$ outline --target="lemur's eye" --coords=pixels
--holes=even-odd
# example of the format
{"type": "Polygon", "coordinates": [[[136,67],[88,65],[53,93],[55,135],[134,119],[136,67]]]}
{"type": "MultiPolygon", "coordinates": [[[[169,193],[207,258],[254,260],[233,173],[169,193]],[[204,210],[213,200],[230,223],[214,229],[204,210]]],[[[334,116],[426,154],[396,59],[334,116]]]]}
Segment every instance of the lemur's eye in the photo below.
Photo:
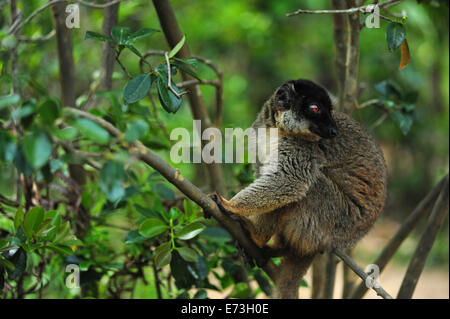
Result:
{"type": "Polygon", "coordinates": [[[319,108],[318,106],[313,104],[314,105],[310,105],[309,108],[312,112],[317,113],[319,112],[319,108]]]}

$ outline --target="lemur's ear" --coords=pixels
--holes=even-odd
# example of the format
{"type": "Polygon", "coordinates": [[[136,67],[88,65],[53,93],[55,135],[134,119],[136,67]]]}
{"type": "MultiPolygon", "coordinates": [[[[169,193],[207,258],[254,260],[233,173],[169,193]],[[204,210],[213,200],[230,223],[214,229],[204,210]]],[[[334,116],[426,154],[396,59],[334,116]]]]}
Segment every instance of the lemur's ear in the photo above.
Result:
{"type": "Polygon", "coordinates": [[[293,99],[293,97],[295,93],[295,89],[293,83],[289,82],[285,82],[287,83],[282,84],[277,90],[275,94],[276,100],[277,105],[281,108],[288,109],[290,109],[293,99]]]}
{"type": "Polygon", "coordinates": [[[338,108],[339,101],[338,97],[331,93],[330,91],[326,90],[331,102],[333,108],[338,108]]]}

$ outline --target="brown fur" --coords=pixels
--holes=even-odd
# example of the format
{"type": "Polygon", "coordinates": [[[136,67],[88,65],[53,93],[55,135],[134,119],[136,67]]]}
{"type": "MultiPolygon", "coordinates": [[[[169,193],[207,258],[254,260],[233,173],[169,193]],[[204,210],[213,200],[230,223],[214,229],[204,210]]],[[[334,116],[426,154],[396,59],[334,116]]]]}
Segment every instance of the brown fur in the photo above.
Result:
{"type": "MultiPolygon", "coordinates": [[[[260,165],[256,166],[257,172],[255,181],[236,195],[229,201],[219,198],[224,208],[242,217],[244,227],[249,231],[253,240],[260,246],[265,245],[270,238],[275,237],[273,249],[285,251],[284,258],[276,282],[277,290],[274,297],[281,298],[297,298],[299,282],[317,253],[329,251],[336,247],[343,248],[350,248],[363,236],[367,233],[383,209],[386,196],[386,167],[382,153],[376,142],[359,123],[343,113],[335,112],[333,116],[338,128],[338,135],[330,139],[310,138],[315,133],[304,133],[309,136],[304,139],[296,132],[290,135],[283,127],[283,134],[279,135],[278,146],[279,158],[277,172],[262,174],[260,165]]],[[[274,95],[265,105],[252,127],[281,127],[280,116],[272,116],[280,111],[274,95]]],[[[293,119],[285,119],[285,123],[293,126],[293,119]]],[[[303,131],[308,122],[302,122],[300,126],[303,131]]],[[[303,119],[294,119],[300,121],[308,121],[303,119]]]]}

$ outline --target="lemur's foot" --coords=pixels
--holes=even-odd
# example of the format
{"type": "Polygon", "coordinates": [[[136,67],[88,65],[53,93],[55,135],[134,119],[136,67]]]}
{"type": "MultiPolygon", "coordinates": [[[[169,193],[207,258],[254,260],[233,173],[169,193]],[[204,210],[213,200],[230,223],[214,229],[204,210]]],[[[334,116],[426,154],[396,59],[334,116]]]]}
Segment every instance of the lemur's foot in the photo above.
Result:
{"type": "Polygon", "coordinates": [[[239,216],[228,210],[224,205],[223,199],[220,195],[215,192],[212,193],[208,195],[218,206],[222,213],[236,220],[239,220],[239,216]]]}

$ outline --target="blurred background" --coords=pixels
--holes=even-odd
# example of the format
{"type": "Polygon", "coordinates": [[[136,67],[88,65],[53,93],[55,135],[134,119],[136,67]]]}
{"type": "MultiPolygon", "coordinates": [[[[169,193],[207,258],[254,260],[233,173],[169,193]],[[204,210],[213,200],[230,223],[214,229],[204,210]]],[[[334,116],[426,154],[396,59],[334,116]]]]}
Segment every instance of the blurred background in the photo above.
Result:
{"type": "MultiPolygon", "coordinates": [[[[360,36],[359,103],[379,97],[376,85],[389,79],[406,92],[417,92],[415,120],[406,136],[389,117],[378,125],[374,125],[383,112],[375,107],[367,107],[354,114],[355,118],[363,123],[380,142],[388,164],[389,174],[388,200],[385,211],[370,234],[360,242],[355,253],[355,259],[363,265],[374,259],[404,219],[435,184],[449,171],[449,14],[447,1],[432,1],[425,3],[408,0],[395,7],[392,12],[407,12],[406,32],[412,61],[404,70],[399,70],[400,53],[388,51],[385,36],[387,22],[382,20],[379,29],[363,29],[360,36]]],[[[200,55],[214,62],[224,73],[223,109],[224,113],[223,127],[249,127],[264,102],[281,83],[289,79],[306,78],[320,83],[332,92],[337,92],[334,68],[334,47],[331,15],[300,15],[288,18],[285,14],[300,9],[330,9],[330,0],[289,0],[285,1],[231,0],[198,1],[186,0],[171,0],[173,7],[192,54],[200,55]]],[[[90,84],[98,74],[102,46],[83,40],[86,30],[101,32],[102,11],[81,8],[81,28],[73,30],[73,43],[77,83],[76,92],[81,102],[86,96],[90,84]]],[[[435,243],[414,297],[448,298],[449,229],[447,220],[435,243]]],[[[50,83],[49,91],[59,95],[57,54],[54,41],[20,46],[21,69],[26,69],[35,80],[50,83]]],[[[139,0],[120,5],[119,24],[135,30],[145,27],[161,29],[151,1],[139,0]]],[[[396,291],[423,228],[423,223],[404,243],[388,269],[381,275],[381,282],[387,291],[396,291]]],[[[189,106],[185,103],[175,115],[160,111],[160,116],[167,125],[169,131],[176,127],[192,128],[189,106]]],[[[41,15],[23,30],[22,34],[30,37],[47,34],[52,28],[50,13],[41,15]]],[[[163,34],[160,33],[136,44],[141,53],[151,49],[168,50],[163,34]]],[[[126,51],[120,58],[132,75],[140,73],[135,57],[126,51]]],[[[184,175],[200,184],[202,180],[193,164],[178,164],[184,175]]],[[[239,185],[234,178],[239,171],[231,164],[225,164],[226,179],[231,189],[239,185]]],[[[215,96],[214,87],[202,87],[208,109],[214,110],[215,96]]],[[[46,1],[29,0],[21,10],[27,16],[46,1]]],[[[114,88],[122,91],[126,79],[116,65],[114,88]]],[[[201,65],[198,73],[202,79],[214,78],[214,73],[201,65]]],[[[8,186],[0,182],[0,193],[8,193],[8,186]]],[[[167,152],[160,153],[167,158],[167,152]]]]}

